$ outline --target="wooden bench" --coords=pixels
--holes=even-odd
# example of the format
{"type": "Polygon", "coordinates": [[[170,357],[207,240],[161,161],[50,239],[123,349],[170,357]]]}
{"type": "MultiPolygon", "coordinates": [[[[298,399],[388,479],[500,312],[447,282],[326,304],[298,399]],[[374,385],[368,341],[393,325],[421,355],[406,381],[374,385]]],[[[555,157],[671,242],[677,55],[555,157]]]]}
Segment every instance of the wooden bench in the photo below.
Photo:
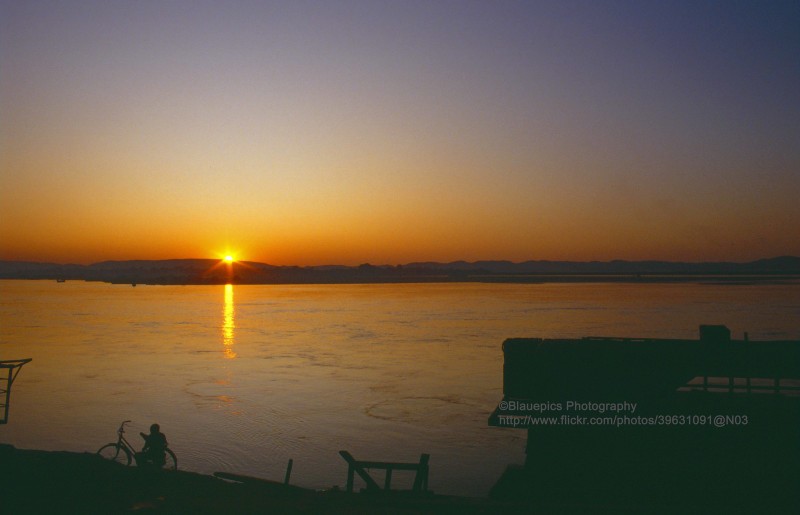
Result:
{"type": "Polygon", "coordinates": [[[420,459],[418,463],[408,463],[365,461],[358,461],[347,451],[342,450],[339,453],[348,464],[348,474],[346,492],[353,492],[354,476],[357,473],[366,484],[366,490],[374,492],[381,491],[389,491],[391,487],[392,474],[394,470],[402,470],[417,471],[411,492],[422,493],[428,492],[429,454],[421,454],[420,459]],[[383,488],[370,476],[366,469],[382,469],[386,471],[385,479],[383,488]]]}

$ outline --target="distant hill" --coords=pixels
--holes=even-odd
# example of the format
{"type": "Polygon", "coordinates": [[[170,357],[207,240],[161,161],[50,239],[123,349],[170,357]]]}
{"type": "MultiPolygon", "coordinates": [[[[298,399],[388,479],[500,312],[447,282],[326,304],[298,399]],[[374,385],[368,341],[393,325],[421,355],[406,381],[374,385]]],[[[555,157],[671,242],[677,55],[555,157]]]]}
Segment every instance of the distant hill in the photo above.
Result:
{"type": "Polygon", "coordinates": [[[800,273],[800,257],[785,256],[744,263],[720,262],[703,262],[697,263],[658,261],[630,261],[618,260],[603,262],[598,261],[586,262],[554,261],[529,261],[518,263],[507,261],[490,261],[439,263],[433,262],[411,263],[405,266],[413,268],[424,268],[444,270],[482,271],[493,274],[654,274],[794,274],[800,273]]]}
{"type": "Polygon", "coordinates": [[[708,277],[712,280],[720,276],[753,276],[767,278],[778,276],[800,276],[800,257],[784,256],[745,263],[719,262],[704,262],[696,263],[657,261],[629,261],[617,260],[604,262],[528,261],[517,263],[506,261],[448,262],[419,262],[396,266],[363,264],[355,267],[334,265],[304,267],[292,266],[277,266],[255,262],[239,262],[229,265],[213,259],[191,259],[108,261],[86,265],[7,261],[0,261],[0,279],[33,279],[101,281],[113,283],[152,284],[222,284],[230,282],[246,284],[421,282],[476,281],[489,282],[600,281],[673,281],[708,277]]]}

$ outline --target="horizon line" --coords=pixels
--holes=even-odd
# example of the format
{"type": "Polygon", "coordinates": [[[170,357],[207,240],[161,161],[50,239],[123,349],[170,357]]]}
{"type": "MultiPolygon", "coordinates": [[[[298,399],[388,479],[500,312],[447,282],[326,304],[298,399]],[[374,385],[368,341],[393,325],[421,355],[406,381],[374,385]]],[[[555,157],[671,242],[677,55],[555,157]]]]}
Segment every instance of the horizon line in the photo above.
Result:
{"type": "MultiPolygon", "coordinates": [[[[518,261],[507,259],[480,259],[471,261],[460,259],[446,261],[422,260],[392,264],[388,263],[374,264],[367,261],[354,265],[349,265],[338,263],[330,263],[311,265],[302,265],[290,264],[278,265],[259,261],[244,259],[236,259],[231,263],[256,264],[277,267],[294,267],[305,268],[328,267],[339,267],[356,268],[361,266],[392,267],[425,264],[434,264],[451,265],[457,263],[473,264],[484,263],[509,263],[513,264],[534,263],[617,263],[621,262],[632,263],[661,263],[684,264],[743,264],[787,258],[800,259],[798,255],[784,254],[779,256],[765,257],[743,261],[728,261],[720,260],[690,261],[659,259],[629,259],[617,258],[604,260],[536,259],[529,259],[518,261]]],[[[0,262],[11,263],[25,263],[47,265],[70,266],[91,266],[104,263],[135,262],[193,261],[201,261],[226,262],[222,256],[217,258],[174,258],[152,259],[109,259],[88,263],[41,261],[37,261],[10,259],[0,259],[0,262]]]]}

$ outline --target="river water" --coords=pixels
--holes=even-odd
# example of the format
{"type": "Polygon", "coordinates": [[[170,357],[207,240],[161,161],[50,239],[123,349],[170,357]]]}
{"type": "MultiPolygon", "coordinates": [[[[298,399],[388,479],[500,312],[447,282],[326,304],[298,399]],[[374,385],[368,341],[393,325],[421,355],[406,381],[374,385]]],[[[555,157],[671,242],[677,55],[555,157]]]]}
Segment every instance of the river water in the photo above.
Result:
{"type": "MultiPolygon", "coordinates": [[[[313,488],[345,486],[347,466],[337,451],[348,450],[358,459],[380,461],[417,461],[421,453],[430,453],[430,488],[438,493],[484,496],[508,464],[524,461],[525,431],[487,426],[487,418],[502,397],[502,340],[511,337],[556,338],[594,336],[697,338],[699,324],[726,324],[737,339],[747,330],[751,339],[800,339],[800,287],[796,284],[632,284],[610,283],[492,284],[473,283],[348,285],[123,286],[100,283],[39,281],[0,281],[0,359],[34,358],[21,371],[13,388],[9,424],[0,426],[0,441],[22,448],[91,452],[115,438],[120,420],[134,420],[127,435],[138,446],[142,441],[138,433],[158,421],[179,459],[179,468],[205,473],[224,470],[282,481],[287,461],[293,458],[292,483],[313,488]]],[[[409,488],[414,478],[397,471],[392,486],[409,488]]]]}

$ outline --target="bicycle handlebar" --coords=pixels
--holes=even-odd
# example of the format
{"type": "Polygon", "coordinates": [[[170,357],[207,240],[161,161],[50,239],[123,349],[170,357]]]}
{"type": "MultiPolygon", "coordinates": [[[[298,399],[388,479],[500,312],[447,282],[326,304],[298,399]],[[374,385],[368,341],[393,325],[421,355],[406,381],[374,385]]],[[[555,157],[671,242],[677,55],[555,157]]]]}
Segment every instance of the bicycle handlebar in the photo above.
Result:
{"type": "Polygon", "coordinates": [[[122,422],[118,430],[119,433],[123,433],[125,424],[133,422],[130,420],[126,420],[122,422]]]}

